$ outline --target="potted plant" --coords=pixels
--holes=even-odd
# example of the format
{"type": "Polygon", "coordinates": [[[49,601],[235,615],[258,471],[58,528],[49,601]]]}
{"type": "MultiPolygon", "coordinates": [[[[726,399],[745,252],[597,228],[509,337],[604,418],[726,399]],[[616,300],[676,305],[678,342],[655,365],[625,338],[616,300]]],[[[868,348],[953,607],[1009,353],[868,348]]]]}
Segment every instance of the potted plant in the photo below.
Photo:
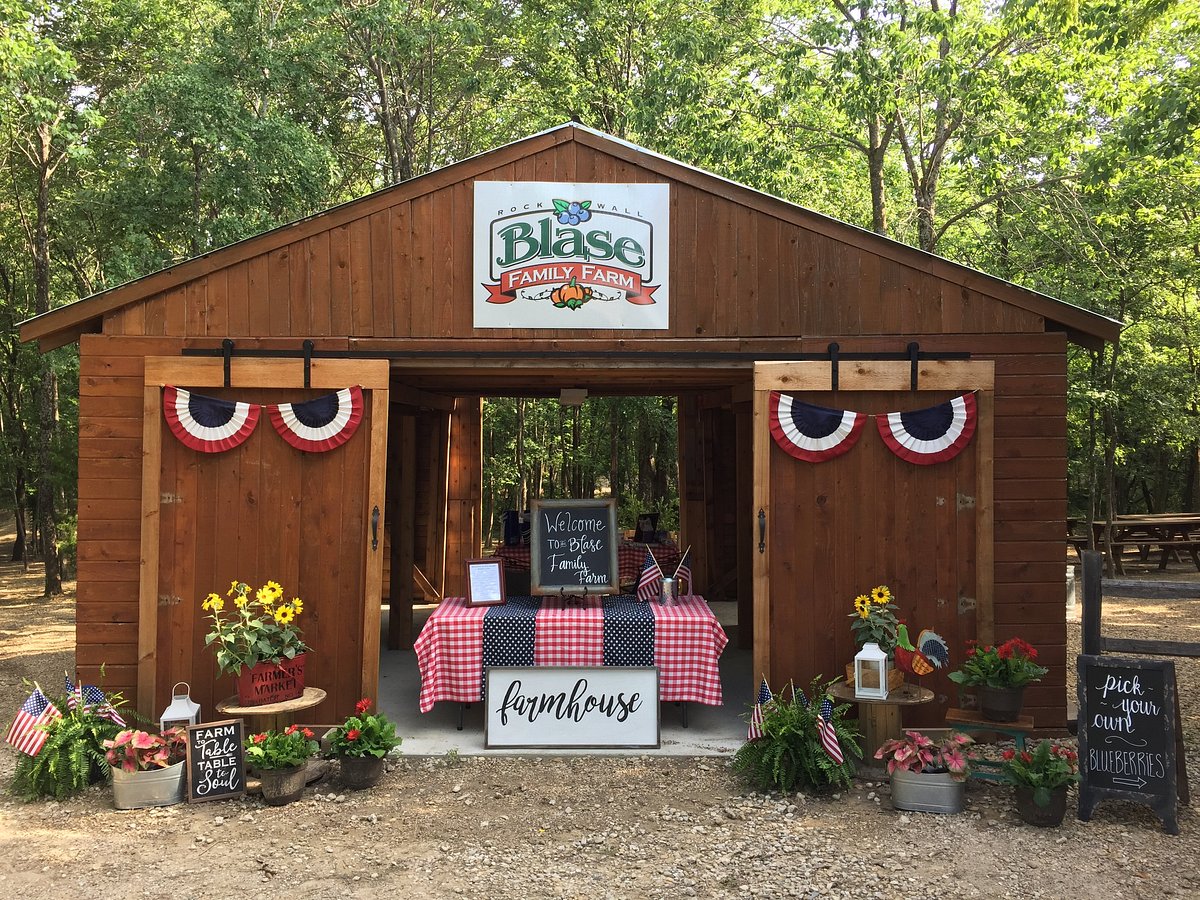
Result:
{"type": "Polygon", "coordinates": [[[1078,758],[1075,751],[1044,739],[1033,752],[1008,749],[1003,752],[1002,773],[1007,781],[1015,787],[1017,813],[1024,822],[1040,827],[1056,827],[1061,825],[1066,811],[1068,786],[1078,781],[1078,758]]]}
{"type": "MultiPolygon", "coordinates": [[[[894,603],[894,597],[887,585],[878,585],[866,594],[861,594],[854,599],[854,612],[850,614],[852,634],[858,651],[869,643],[874,643],[892,660],[897,642],[898,626],[897,607],[894,603]]],[[[888,664],[888,690],[896,690],[904,683],[904,673],[888,664]]],[[[846,683],[852,686],[855,682],[855,671],[853,661],[846,665],[846,683]]]]}
{"type": "MultiPolygon", "coordinates": [[[[82,791],[90,785],[109,778],[112,770],[105,760],[104,743],[119,733],[123,724],[115,710],[123,704],[120,694],[108,696],[103,704],[77,703],[72,709],[67,697],[61,697],[50,703],[58,714],[37,727],[45,732],[45,740],[36,754],[18,753],[10,788],[14,794],[27,801],[50,797],[60,800],[82,791]]],[[[40,689],[35,687],[36,694],[49,701],[40,689]]]]}
{"type": "Polygon", "coordinates": [[[161,734],[135,729],[123,729],[113,739],[104,741],[105,757],[111,769],[115,808],[126,809],[171,805],[182,801],[184,794],[184,762],[186,754],[186,729],[176,727],[164,730],[161,734]]]}
{"type": "Polygon", "coordinates": [[[390,751],[401,744],[401,739],[396,736],[394,724],[381,713],[370,714],[371,698],[362,698],[356,705],[355,713],[330,733],[330,755],[339,759],[342,780],[350,789],[361,789],[370,787],[377,783],[383,773],[385,758],[390,751]]]}
{"type": "Polygon", "coordinates": [[[790,793],[800,788],[823,792],[850,788],[856,762],[862,755],[858,742],[860,736],[853,720],[844,718],[850,704],[828,706],[828,721],[842,753],[843,761],[838,763],[824,746],[817,723],[829,685],[817,678],[811,683],[809,696],[791,687],[790,697],[776,696],[762,705],[761,736],[748,741],[735,753],[732,768],[757,789],[790,793]]]}
{"type": "Polygon", "coordinates": [[[874,754],[875,759],[887,760],[887,770],[891,777],[893,806],[898,809],[943,813],[960,813],[965,806],[965,783],[970,773],[970,737],[956,733],[937,741],[916,730],[907,730],[903,738],[887,740],[874,754]]]}
{"type": "Polygon", "coordinates": [[[949,678],[960,685],[973,686],[978,689],[979,703],[983,717],[991,721],[1004,722],[1016,721],[1020,714],[1025,686],[1041,679],[1049,670],[1037,664],[1037,650],[1022,639],[1015,637],[997,646],[978,647],[976,642],[968,640],[965,659],[957,671],[950,673],[949,678]]]}
{"type": "Polygon", "coordinates": [[[297,597],[288,602],[283,602],[283,590],[277,582],[269,581],[253,592],[246,582],[233,581],[227,594],[235,608],[225,615],[226,598],[210,592],[202,603],[202,608],[209,612],[213,625],[205,638],[205,646],[214,647],[219,671],[237,677],[238,700],[240,705],[251,706],[294,699],[303,695],[305,654],[308,649],[294,623],[304,610],[303,601],[297,597]]]}
{"type": "Polygon", "coordinates": [[[263,799],[268,805],[284,805],[300,798],[307,783],[306,772],[308,760],[318,752],[319,748],[313,730],[293,724],[280,731],[270,730],[249,736],[244,742],[246,759],[255,768],[260,780],[263,799]]]}

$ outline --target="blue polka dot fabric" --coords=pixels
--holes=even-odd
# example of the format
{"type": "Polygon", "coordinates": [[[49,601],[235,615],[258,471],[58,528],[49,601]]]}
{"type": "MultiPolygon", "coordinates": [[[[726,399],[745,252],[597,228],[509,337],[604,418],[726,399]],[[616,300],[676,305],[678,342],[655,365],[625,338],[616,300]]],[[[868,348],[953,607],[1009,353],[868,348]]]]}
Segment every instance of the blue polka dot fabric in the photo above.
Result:
{"type": "Polygon", "coordinates": [[[484,616],[481,697],[486,696],[486,674],[489,666],[534,666],[534,658],[536,617],[541,607],[541,599],[527,596],[509,597],[505,604],[490,607],[484,616]]]}
{"type": "Polygon", "coordinates": [[[650,604],[641,602],[631,595],[620,595],[606,598],[603,605],[604,621],[604,666],[655,666],[655,618],[650,604]]]}

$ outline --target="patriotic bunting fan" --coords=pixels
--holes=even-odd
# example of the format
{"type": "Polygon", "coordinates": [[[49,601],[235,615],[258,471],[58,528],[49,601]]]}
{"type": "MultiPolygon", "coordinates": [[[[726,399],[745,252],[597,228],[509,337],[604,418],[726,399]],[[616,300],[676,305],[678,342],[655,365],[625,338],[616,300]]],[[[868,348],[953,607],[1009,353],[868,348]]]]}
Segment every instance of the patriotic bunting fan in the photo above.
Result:
{"type": "Polygon", "coordinates": [[[974,394],[968,392],[940,405],[908,412],[894,412],[875,416],[877,427],[884,442],[895,455],[915,465],[929,465],[949,460],[958,454],[969,442],[976,428],[977,408],[974,394]]]}
{"type": "Polygon", "coordinates": [[[845,453],[853,447],[859,438],[865,425],[867,415],[849,410],[830,409],[799,401],[790,395],[774,391],[770,395],[770,430],[778,446],[794,458],[809,462],[823,462],[845,453]]]}
{"type": "Polygon", "coordinates": [[[169,385],[164,388],[164,416],[171,431],[182,443],[191,448],[205,453],[218,453],[237,447],[250,436],[258,422],[260,407],[256,404],[231,401],[199,395],[169,385]]]}
{"type": "Polygon", "coordinates": [[[335,449],[348,441],[357,429],[363,417],[363,394],[360,386],[355,386],[304,402],[271,405],[267,407],[274,427],[287,443],[304,452],[321,452],[335,449]]]}

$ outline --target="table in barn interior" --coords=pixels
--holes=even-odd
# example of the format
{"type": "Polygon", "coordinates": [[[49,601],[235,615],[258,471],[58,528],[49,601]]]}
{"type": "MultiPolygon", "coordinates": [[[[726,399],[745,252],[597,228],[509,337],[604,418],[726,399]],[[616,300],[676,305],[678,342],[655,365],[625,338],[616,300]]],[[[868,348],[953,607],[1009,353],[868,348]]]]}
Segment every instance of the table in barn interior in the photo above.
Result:
{"type": "MultiPolygon", "coordinates": [[[[672,576],[682,556],[679,548],[674,542],[645,544],[623,539],[618,546],[618,576],[621,585],[635,585],[644,567],[648,547],[666,576],[672,576]]],[[[493,555],[504,560],[506,569],[521,571],[529,571],[531,562],[530,544],[503,545],[496,548],[493,555]]]]}
{"type": "MultiPolygon", "coordinates": [[[[629,595],[571,598],[551,595],[543,597],[513,596],[502,606],[470,607],[463,598],[445,598],[432,613],[414,644],[421,675],[420,712],[429,712],[437,701],[454,701],[465,706],[482,701],[486,668],[495,666],[653,666],[659,669],[659,701],[682,704],[683,725],[687,728],[687,703],[721,706],[723,699],[718,660],[729,638],[704,599],[698,595],[684,595],[668,606],[655,601],[644,603],[629,595]]],[[[457,729],[462,730],[462,708],[457,729]]]]}

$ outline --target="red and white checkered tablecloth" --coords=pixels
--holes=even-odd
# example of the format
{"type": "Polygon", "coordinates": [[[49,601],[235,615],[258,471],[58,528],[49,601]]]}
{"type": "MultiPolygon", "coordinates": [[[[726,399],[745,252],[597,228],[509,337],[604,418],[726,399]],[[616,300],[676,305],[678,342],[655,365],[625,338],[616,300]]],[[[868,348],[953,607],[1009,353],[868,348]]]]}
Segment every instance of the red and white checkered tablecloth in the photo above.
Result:
{"type": "MultiPolygon", "coordinates": [[[[670,607],[651,602],[655,620],[655,666],[659,669],[660,701],[721,705],[723,701],[718,660],[729,639],[702,596],[689,594],[670,607]]],[[[437,701],[475,703],[481,700],[483,645],[483,619],[489,607],[468,607],[464,598],[446,598],[435,608],[414,644],[421,675],[420,712],[429,712],[437,701]]],[[[536,665],[603,665],[604,635],[602,600],[598,597],[586,597],[581,605],[565,606],[560,597],[545,597],[537,617],[534,656],[536,665]]]]}

